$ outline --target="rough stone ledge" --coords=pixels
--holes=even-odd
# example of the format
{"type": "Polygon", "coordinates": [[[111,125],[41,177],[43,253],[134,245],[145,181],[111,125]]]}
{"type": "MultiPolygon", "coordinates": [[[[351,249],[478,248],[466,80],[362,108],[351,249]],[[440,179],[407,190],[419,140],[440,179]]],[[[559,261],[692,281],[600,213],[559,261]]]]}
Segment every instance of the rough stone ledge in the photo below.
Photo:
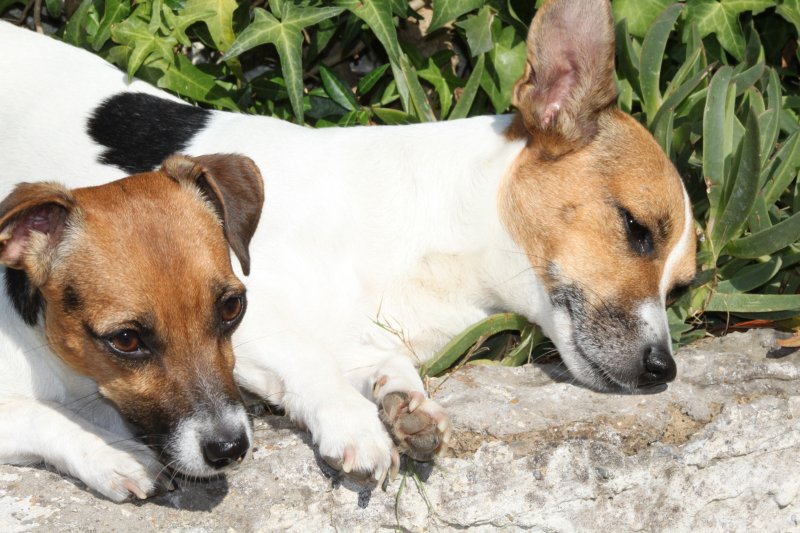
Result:
{"type": "Polygon", "coordinates": [[[775,332],[762,330],[702,341],[678,352],[679,378],[664,392],[646,395],[599,394],[548,378],[558,370],[544,365],[515,368],[471,367],[430,383],[435,398],[448,408],[455,423],[454,449],[434,466],[416,465],[382,491],[362,492],[348,481],[332,479],[319,464],[305,434],[292,428],[284,418],[269,415],[256,420],[256,450],[243,466],[224,479],[202,483],[184,483],[181,489],[146,501],[116,505],[82,489],[79,483],[42,468],[0,467],[0,531],[335,531],[489,529],[656,531],[667,530],[786,531],[800,529],[800,353],[774,352],[775,332]]]}

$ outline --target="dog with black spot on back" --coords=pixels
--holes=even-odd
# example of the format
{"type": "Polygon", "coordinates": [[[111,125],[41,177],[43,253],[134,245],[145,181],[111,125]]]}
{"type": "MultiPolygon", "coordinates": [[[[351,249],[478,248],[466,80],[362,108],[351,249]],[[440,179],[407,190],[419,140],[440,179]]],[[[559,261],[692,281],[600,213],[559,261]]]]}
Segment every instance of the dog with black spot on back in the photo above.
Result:
{"type": "Polygon", "coordinates": [[[251,246],[254,268],[248,283],[249,311],[236,334],[236,378],[241,386],[276,403],[310,431],[323,459],[353,476],[378,481],[397,470],[399,452],[421,460],[433,459],[446,446],[451,425],[443,409],[428,396],[414,365],[429,358],[454,335],[494,312],[517,312],[543,327],[577,383],[600,390],[629,390],[668,383],[677,375],[664,307],[668,292],[691,281],[695,273],[695,236],[690,202],[676,170],[645,128],[616,107],[613,18],[608,0],[550,0],[537,12],[529,32],[526,69],[513,91],[517,114],[405,126],[310,129],[275,119],[194,108],[138,80],[128,84],[125,74],[92,54],[6,24],[0,25],[0,42],[9,53],[0,56],[1,83],[4,162],[0,171],[3,186],[18,179],[105,180],[154,168],[169,153],[239,152],[253,159],[263,171],[267,203],[251,246]]]}

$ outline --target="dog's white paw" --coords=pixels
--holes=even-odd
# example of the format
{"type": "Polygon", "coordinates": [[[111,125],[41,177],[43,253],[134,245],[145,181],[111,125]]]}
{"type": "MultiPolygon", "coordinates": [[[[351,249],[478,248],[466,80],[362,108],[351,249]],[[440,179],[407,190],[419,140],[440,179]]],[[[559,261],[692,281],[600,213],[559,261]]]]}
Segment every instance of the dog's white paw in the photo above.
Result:
{"type": "Polygon", "coordinates": [[[380,416],[393,438],[400,452],[418,461],[431,461],[446,450],[451,434],[451,425],[448,415],[441,406],[418,391],[412,392],[395,391],[388,393],[381,399],[380,416]]]}
{"type": "Polygon", "coordinates": [[[132,498],[145,499],[154,493],[158,484],[159,476],[163,469],[152,450],[137,442],[130,441],[115,445],[104,444],[86,452],[81,460],[69,469],[89,487],[115,502],[119,502],[132,498]]]}
{"type": "Polygon", "coordinates": [[[343,472],[350,478],[363,483],[380,484],[388,477],[393,478],[399,469],[399,455],[379,418],[376,406],[353,390],[351,395],[337,396],[337,400],[326,405],[316,419],[316,427],[311,429],[321,457],[332,467],[343,472]]]}

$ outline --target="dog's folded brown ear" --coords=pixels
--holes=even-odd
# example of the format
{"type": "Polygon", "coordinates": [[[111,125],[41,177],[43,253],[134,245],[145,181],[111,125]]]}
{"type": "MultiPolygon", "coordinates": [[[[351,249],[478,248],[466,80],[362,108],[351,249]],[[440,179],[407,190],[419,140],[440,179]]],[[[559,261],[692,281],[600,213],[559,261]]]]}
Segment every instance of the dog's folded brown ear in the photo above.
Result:
{"type": "Polygon", "coordinates": [[[248,276],[250,269],[249,244],[256,230],[259,221],[264,200],[264,189],[263,182],[259,169],[251,159],[237,154],[216,154],[192,157],[177,154],[167,158],[162,167],[162,171],[177,181],[187,181],[199,187],[214,205],[223,222],[225,235],[231,248],[240,262],[244,274],[248,276]]]}
{"type": "Polygon", "coordinates": [[[514,87],[513,103],[519,110],[522,122],[544,157],[554,158],[589,143],[597,129],[598,113],[614,103],[617,95],[614,77],[614,24],[609,0],[548,0],[536,14],[529,31],[527,42],[527,61],[524,74],[514,87]]]}
{"type": "Polygon", "coordinates": [[[62,236],[68,215],[76,205],[72,195],[65,187],[52,183],[20,183],[0,204],[0,263],[10,268],[24,270],[38,286],[44,283],[49,264],[50,254],[62,236]]]}

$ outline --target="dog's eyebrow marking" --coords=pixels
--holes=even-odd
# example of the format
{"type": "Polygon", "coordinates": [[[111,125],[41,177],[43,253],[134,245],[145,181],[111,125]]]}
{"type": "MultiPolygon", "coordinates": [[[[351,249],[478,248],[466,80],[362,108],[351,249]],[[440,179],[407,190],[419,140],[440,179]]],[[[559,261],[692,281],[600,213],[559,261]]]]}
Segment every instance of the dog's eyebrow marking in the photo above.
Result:
{"type": "Polygon", "coordinates": [[[72,284],[67,284],[62,295],[62,304],[65,311],[70,312],[74,312],[80,310],[83,306],[83,300],[77,292],[72,284]]]}
{"type": "Polygon", "coordinates": [[[99,162],[117,167],[130,173],[146,172],[157,168],[168,155],[184,150],[195,134],[205,126],[210,116],[210,111],[189,105],[175,102],[144,93],[122,92],[108,98],[95,109],[87,124],[87,132],[95,142],[107,148],[99,158],[99,162]]]}
{"type": "Polygon", "coordinates": [[[681,182],[684,201],[683,229],[679,241],[671,251],[665,261],[664,268],[660,282],[659,287],[662,303],[665,303],[667,292],[672,274],[675,267],[685,252],[690,243],[693,236],[693,217],[690,200],[685,188],[681,182]]]}

